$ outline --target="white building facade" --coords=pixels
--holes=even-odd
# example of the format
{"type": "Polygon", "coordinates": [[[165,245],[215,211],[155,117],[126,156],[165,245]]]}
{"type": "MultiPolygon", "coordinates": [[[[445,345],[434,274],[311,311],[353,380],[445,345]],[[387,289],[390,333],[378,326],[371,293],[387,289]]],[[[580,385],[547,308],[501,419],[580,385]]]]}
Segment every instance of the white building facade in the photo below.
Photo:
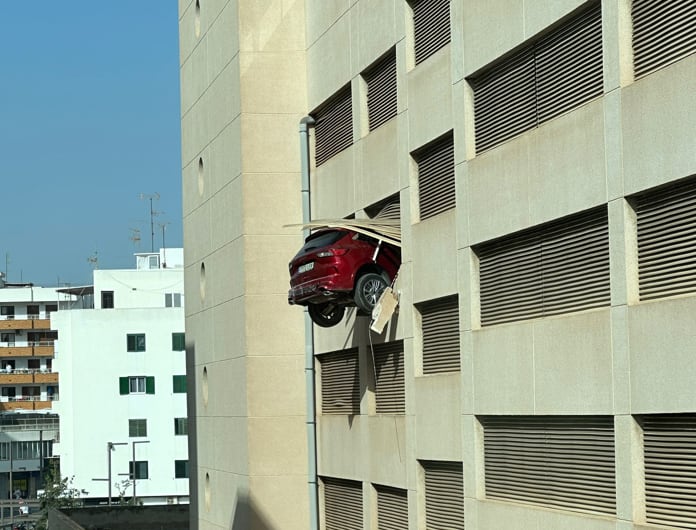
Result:
{"type": "Polygon", "coordinates": [[[95,270],[94,275],[94,308],[69,310],[57,315],[52,322],[60,337],[56,350],[55,366],[64,372],[61,403],[54,408],[60,415],[60,442],[53,450],[60,457],[62,477],[74,477],[73,486],[87,491],[87,503],[118,502],[119,497],[131,498],[135,492],[138,502],[145,504],[188,503],[188,450],[184,334],[182,249],[167,249],[158,253],[136,254],[136,270],[95,270]]]}

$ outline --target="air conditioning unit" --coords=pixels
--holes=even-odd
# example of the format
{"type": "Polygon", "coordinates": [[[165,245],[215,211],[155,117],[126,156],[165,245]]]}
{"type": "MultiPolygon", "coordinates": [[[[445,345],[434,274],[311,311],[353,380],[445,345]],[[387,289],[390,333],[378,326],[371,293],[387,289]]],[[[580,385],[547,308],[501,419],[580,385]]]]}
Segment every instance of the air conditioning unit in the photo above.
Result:
{"type": "Polygon", "coordinates": [[[168,505],[172,505],[175,504],[175,499],[172,497],[167,497],[167,503],[168,505]]]}

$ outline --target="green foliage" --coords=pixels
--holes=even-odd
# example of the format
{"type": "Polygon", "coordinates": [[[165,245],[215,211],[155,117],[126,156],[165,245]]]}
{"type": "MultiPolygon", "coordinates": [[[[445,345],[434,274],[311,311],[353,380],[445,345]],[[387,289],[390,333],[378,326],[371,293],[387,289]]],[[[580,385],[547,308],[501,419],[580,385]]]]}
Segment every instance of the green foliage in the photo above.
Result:
{"type": "Polygon", "coordinates": [[[84,490],[79,490],[73,486],[74,477],[65,477],[61,478],[60,473],[55,466],[51,466],[47,471],[45,478],[45,486],[43,495],[40,498],[40,505],[41,515],[36,524],[37,530],[46,530],[48,527],[48,512],[51,508],[60,509],[73,508],[82,506],[82,499],[88,492],[84,490]]]}

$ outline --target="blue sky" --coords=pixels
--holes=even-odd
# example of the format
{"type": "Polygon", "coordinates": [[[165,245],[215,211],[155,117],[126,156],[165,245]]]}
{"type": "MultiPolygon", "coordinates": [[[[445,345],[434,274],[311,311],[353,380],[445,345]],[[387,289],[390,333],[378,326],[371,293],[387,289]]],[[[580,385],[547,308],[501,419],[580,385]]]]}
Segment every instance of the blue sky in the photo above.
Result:
{"type": "Polygon", "coordinates": [[[99,268],[133,268],[133,252],[151,251],[150,202],[140,194],[161,196],[152,206],[160,214],[155,217],[155,250],[162,245],[162,224],[166,223],[166,246],[182,246],[178,41],[177,1],[169,0],[75,0],[60,2],[53,0],[24,0],[2,3],[3,30],[0,34],[0,146],[3,213],[0,228],[0,270],[5,271],[8,254],[8,281],[46,285],[90,283],[92,266],[87,259],[97,253],[99,268]],[[140,243],[130,240],[139,229],[140,243]]]}

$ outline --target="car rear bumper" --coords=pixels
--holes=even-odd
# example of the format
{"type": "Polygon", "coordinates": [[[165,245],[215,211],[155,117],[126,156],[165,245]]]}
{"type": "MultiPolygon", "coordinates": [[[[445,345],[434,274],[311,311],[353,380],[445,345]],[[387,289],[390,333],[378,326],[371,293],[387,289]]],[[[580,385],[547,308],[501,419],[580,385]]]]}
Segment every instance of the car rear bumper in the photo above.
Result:
{"type": "Polygon", "coordinates": [[[333,278],[325,278],[317,279],[294,286],[288,292],[288,303],[291,305],[305,305],[316,302],[346,297],[350,294],[350,289],[336,283],[333,278]]]}

